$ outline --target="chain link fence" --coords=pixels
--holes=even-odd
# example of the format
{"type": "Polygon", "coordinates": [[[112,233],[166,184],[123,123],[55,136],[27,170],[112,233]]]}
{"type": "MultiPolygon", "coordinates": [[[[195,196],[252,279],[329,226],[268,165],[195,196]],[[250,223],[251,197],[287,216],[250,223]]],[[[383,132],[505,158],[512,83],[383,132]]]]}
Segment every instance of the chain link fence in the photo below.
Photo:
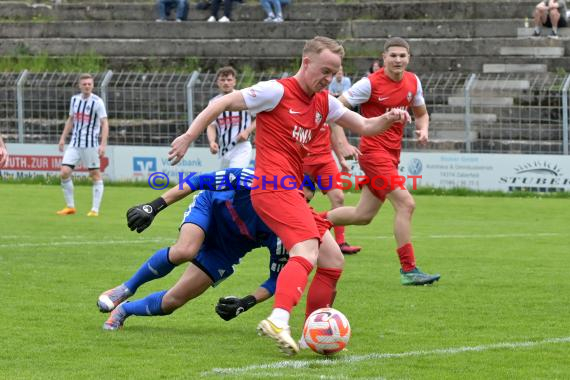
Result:
{"type": "MultiPolygon", "coordinates": [[[[570,85],[570,76],[553,74],[490,74],[434,73],[420,76],[430,117],[430,142],[427,147],[421,147],[415,142],[413,125],[406,128],[403,143],[404,150],[428,150],[485,153],[568,154],[568,89],[570,85]]],[[[185,130],[193,119],[218,92],[214,72],[196,72],[188,74],[107,72],[95,74],[96,93],[104,99],[107,106],[110,128],[109,145],[140,145],[165,146],[185,130]]],[[[69,111],[69,98],[77,92],[76,81],[78,73],[0,73],[0,132],[8,142],[42,143],[57,144],[69,111]]],[[[259,81],[287,77],[289,73],[277,72],[243,72],[238,75],[236,88],[244,88],[259,81]]],[[[205,134],[194,145],[207,147],[205,134]]],[[[358,136],[349,136],[351,143],[358,144],[358,136]]],[[[361,78],[360,74],[352,76],[353,83],[361,78]]]]}

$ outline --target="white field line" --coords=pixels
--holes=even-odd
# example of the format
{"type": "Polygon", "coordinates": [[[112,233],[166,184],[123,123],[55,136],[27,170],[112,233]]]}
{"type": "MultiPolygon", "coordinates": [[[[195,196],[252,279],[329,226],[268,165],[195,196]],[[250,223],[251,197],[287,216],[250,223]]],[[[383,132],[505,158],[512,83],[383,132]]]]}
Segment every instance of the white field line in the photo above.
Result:
{"type": "Polygon", "coordinates": [[[266,364],[259,364],[242,367],[232,368],[215,368],[200,375],[205,376],[230,375],[245,374],[251,372],[255,372],[280,369],[287,368],[295,369],[314,368],[319,366],[324,367],[340,366],[349,363],[379,361],[385,359],[428,356],[439,355],[454,355],[469,352],[479,352],[504,349],[507,350],[514,350],[551,344],[563,344],[570,343],[570,336],[564,337],[545,339],[540,341],[510,342],[473,346],[456,347],[440,349],[412,351],[399,353],[373,353],[365,355],[352,355],[339,357],[338,359],[331,358],[310,360],[289,360],[266,364]]]}
{"type": "MultiPolygon", "coordinates": [[[[413,240],[422,239],[482,239],[486,238],[490,239],[511,238],[524,238],[547,237],[562,236],[562,233],[510,233],[508,234],[449,234],[417,235],[413,235],[412,238],[413,240]]],[[[358,239],[393,239],[393,235],[378,235],[376,236],[358,236],[358,239]]]]}
{"type": "Polygon", "coordinates": [[[110,245],[133,244],[143,244],[160,242],[169,241],[173,241],[173,238],[159,238],[155,239],[133,240],[108,240],[104,239],[93,241],[78,240],[74,241],[65,241],[37,243],[20,243],[0,244],[0,248],[13,248],[36,247],[44,247],[67,246],[94,245],[110,245]]]}

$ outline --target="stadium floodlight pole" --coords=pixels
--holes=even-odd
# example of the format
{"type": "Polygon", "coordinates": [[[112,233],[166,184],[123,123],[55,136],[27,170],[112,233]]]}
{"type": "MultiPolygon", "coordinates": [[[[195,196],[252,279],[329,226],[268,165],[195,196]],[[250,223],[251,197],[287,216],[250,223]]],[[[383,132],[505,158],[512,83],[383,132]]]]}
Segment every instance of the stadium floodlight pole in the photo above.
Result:
{"type": "MultiPolygon", "coordinates": [[[[197,81],[199,76],[199,72],[194,70],[186,85],[187,104],[188,124],[189,126],[193,122],[194,114],[193,108],[194,104],[193,99],[193,92],[194,86],[197,81]]],[[[194,141],[191,146],[194,147],[194,141]]]]}
{"type": "Polygon", "coordinates": [[[568,156],[569,152],[569,111],[568,96],[568,92],[570,85],[570,75],[568,75],[565,80],[563,85],[562,92],[562,102],[563,110],[562,108],[563,122],[563,154],[568,156]]]}
{"type": "Polygon", "coordinates": [[[465,136],[465,147],[467,153],[471,153],[471,135],[470,137],[471,129],[471,89],[476,79],[476,74],[472,73],[469,76],[465,85],[464,92],[465,112],[464,116],[465,136]]]}
{"type": "Polygon", "coordinates": [[[22,87],[26,79],[28,74],[28,70],[23,70],[25,71],[21,72],[17,80],[17,106],[18,128],[18,143],[24,143],[24,109],[23,94],[22,87]]]}
{"type": "Polygon", "coordinates": [[[107,101],[107,89],[110,81],[113,75],[113,71],[109,70],[104,74],[104,77],[101,84],[101,97],[104,103],[104,104],[108,104],[107,101]]]}

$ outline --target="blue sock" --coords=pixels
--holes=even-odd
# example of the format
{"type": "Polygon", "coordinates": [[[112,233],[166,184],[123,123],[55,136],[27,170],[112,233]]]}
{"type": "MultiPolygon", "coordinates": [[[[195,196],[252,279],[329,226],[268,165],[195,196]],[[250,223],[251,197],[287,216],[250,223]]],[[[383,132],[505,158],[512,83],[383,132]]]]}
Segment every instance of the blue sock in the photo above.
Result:
{"type": "Polygon", "coordinates": [[[122,305],[123,310],[129,315],[144,316],[148,316],[165,315],[161,308],[162,300],[167,291],[166,290],[153,293],[142,299],[130,302],[127,302],[122,305]]]}
{"type": "Polygon", "coordinates": [[[168,256],[170,248],[164,248],[159,250],[145,262],[133,276],[129,280],[125,282],[125,285],[133,295],[137,291],[138,287],[145,283],[165,276],[173,270],[176,266],[169,261],[168,256]]]}

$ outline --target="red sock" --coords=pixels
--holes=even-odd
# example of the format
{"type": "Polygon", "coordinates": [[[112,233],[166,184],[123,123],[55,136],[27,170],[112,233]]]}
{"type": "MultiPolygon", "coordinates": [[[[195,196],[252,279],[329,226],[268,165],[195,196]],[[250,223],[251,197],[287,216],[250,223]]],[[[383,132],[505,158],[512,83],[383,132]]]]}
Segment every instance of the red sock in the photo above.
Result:
{"type": "Polygon", "coordinates": [[[338,244],[346,243],[345,242],[345,237],[344,233],[345,231],[345,227],[343,226],[334,226],[333,229],[334,229],[335,239],[338,244]]]}
{"type": "Polygon", "coordinates": [[[280,308],[291,312],[292,308],[297,304],[302,296],[308,280],[308,276],[314,267],[309,261],[304,258],[299,256],[295,256],[290,259],[280,272],[277,281],[274,304],[274,308],[280,308]]]}
{"type": "Polygon", "coordinates": [[[314,311],[320,308],[327,307],[332,307],[336,293],[336,285],[342,273],[342,269],[334,268],[317,268],[316,273],[313,279],[307,295],[306,312],[306,319],[314,311]]]}
{"type": "Polygon", "coordinates": [[[397,254],[398,254],[402,269],[406,272],[413,270],[416,266],[414,251],[412,243],[408,243],[397,249],[397,254]]]}

